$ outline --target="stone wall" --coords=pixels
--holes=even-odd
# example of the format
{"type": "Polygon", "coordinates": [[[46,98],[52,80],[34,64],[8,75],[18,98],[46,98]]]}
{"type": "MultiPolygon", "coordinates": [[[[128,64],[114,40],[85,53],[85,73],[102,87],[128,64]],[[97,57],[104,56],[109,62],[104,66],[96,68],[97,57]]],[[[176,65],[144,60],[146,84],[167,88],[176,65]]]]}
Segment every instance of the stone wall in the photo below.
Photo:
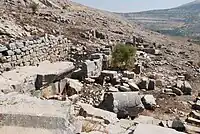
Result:
{"type": "Polygon", "coordinates": [[[68,50],[71,43],[71,41],[66,38],[63,37],[65,36],[60,36],[56,37],[52,35],[45,35],[44,37],[34,38],[36,39],[21,40],[17,40],[14,42],[9,43],[5,44],[0,44],[0,70],[1,72],[10,70],[16,67],[17,66],[23,66],[36,65],[40,62],[46,60],[48,60],[52,62],[64,60],[66,59],[68,50]]]}

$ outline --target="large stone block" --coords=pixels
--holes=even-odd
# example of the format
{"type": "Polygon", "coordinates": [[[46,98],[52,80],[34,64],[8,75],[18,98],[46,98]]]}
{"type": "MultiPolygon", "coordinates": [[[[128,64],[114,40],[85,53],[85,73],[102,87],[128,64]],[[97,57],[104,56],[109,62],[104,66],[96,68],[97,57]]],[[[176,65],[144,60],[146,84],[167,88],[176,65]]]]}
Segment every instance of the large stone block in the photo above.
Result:
{"type": "Polygon", "coordinates": [[[54,63],[46,62],[42,62],[44,63],[40,63],[38,67],[36,66],[31,66],[19,67],[13,70],[8,72],[5,72],[1,75],[5,78],[3,79],[9,80],[9,84],[8,82],[7,84],[17,88],[16,90],[27,92],[37,89],[39,89],[44,86],[48,86],[49,84],[61,79],[65,77],[74,67],[73,63],[69,62],[58,62],[54,63]],[[19,86],[19,90],[18,88],[19,86]]]}
{"type": "Polygon", "coordinates": [[[74,134],[75,132],[75,128],[69,121],[69,120],[72,116],[73,112],[71,109],[73,109],[71,103],[68,101],[63,102],[61,101],[53,101],[42,100],[24,95],[19,94],[15,93],[11,93],[9,94],[0,96],[0,104],[1,102],[0,109],[1,119],[0,128],[1,134],[11,134],[15,133],[22,134],[34,134],[35,132],[43,134],[51,134],[55,133],[70,134],[74,134]]]}
{"type": "Polygon", "coordinates": [[[39,63],[38,69],[36,83],[35,82],[36,89],[40,89],[41,87],[49,84],[54,82],[54,81],[63,79],[68,73],[72,71],[75,67],[72,62],[59,62],[51,63],[48,61],[46,61],[44,62],[40,64],[39,63]]]}
{"type": "Polygon", "coordinates": [[[111,93],[105,93],[104,98],[104,99],[100,105],[98,106],[101,108],[105,110],[112,111],[110,112],[115,112],[120,118],[123,117],[128,116],[135,117],[141,112],[144,110],[144,107],[141,101],[141,98],[139,94],[138,96],[138,92],[113,92],[111,93]]]}
{"type": "Polygon", "coordinates": [[[82,65],[82,70],[85,77],[96,77],[100,76],[102,69],[102,59],[97,59],[93,60],[92,61],[90,60],[86,60],[82,65]]]}

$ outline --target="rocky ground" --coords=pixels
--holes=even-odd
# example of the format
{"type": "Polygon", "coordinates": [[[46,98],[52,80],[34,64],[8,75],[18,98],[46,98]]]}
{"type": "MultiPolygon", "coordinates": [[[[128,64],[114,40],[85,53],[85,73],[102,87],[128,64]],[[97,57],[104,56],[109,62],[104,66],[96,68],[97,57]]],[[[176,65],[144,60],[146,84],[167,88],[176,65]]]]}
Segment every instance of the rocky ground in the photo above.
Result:
{"type": "Polygon", "coordinates": [[[1,72],[0,83],[2,92],[0,96],[0,119],[1,131],[6,134],[16,132],[21,133],[63,133],[72,134],[76,133],[105,134],[122,134],[131,133],[136,134],[147,133],[199,133],[200,118],[199,85],[199,59],[200,54],[199,46],[191,43],[184,39],[175,39],[171,37],[167,37],[144,29],[136,25],[132,25],[111,13],[94,9],[72,2],[66,0],[52,1],[49,0],[45,1],[39,0],[39,11],[34,15],[30,7],[31,2],[10,0],[12,1],[1,0],[0,3],[0,38],[1,72]],[[137,48],[135,67],[129,70],[118,71],[110,68],[110,63],[112,48],[117,43],[134,44],[137,48]]]}

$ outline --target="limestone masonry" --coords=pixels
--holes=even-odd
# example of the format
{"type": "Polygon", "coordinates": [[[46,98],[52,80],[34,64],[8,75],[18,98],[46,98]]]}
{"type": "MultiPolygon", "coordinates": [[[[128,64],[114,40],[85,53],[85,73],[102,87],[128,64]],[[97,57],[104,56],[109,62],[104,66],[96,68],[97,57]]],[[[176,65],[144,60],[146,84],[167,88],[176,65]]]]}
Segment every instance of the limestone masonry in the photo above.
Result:
{"type": "Polygon", "coordinates": [[[23,66],[36,65],[40,62],[47,60],[53,62],[57,61],[61,61],[65,59],[67,54],[68,54],[69,45],[71,44],[70,40],[68,40],[63,36],[58,36],[56,37],[52,35],[47,35],[47,33],[44,37],[40,37],[35,39],[19,40],[6,44],[0,44],[0,70],[1,72],[10,70],[16,67],[17,66],[23,66]]]}

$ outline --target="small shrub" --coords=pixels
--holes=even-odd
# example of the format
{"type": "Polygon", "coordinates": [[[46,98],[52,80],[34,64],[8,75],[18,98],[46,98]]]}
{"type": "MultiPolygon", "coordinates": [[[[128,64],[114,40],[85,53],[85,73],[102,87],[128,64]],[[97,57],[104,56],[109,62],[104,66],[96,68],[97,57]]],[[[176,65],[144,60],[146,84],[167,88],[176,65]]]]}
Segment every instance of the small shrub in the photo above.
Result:
{"type": "Polygon", "coordinates": [[[126,69],[130,69],[128,68],[133,67],[135,59],[136,49],[134,46],[125,44],[117,44],[114,49],[112,53],[112,67],[117,68],[126,69]]]}
{"type": "Polygon", "coordinates": [[[34,2],[33,1],[30,5],[30,7],[32,11],[33,14],[36,14],[38,12],[39,8],[39,4],[34,2]]]}

